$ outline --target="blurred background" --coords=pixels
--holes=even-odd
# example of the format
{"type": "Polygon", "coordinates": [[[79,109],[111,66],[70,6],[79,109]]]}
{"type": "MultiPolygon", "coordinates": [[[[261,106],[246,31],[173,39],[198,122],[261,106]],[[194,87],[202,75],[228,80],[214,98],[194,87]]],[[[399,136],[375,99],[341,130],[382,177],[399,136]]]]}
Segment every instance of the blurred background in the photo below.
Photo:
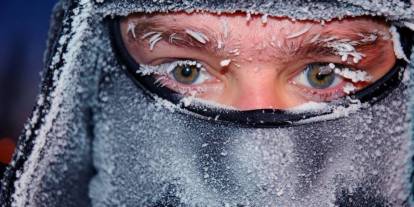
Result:
{"type": "Polygon", "coordinates": [[[34,105],[40,82],[40,72],[43,66],[43,56],[46,45],[47,34],[51,12],[56,1],[52,0],[31,1],[25,0],[1,0],[0,3],[0,164],[7,164],[10,160],[17,139],[23,128],[25,122],[29,116],[34,105]]]}

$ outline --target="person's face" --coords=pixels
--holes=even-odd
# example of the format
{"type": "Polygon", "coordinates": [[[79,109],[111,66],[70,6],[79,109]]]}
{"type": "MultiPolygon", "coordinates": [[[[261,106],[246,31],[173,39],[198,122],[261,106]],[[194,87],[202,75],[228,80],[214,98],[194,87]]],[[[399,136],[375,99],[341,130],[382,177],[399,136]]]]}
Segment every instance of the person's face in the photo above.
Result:
{"type": "Polygon", "coordinates": [[[121,23],[121,30],[126,47],[131,55],[141,66],[140,72],[144,75],[154,75],[158,80],[158,84],[165,86],[186,96],[192,96],[242,110],[259,109],[286,109],[310,102],[322,102],[331,101],[356,92],[379,79],[391,69],[396,61],[388,26],[383,22],[364,17],[332,21],[324,24],[310,21],[293,21],[288,19],[240,14],[228,15],[216,15],[205,13],[176,13],[151,15],[135,14],[123,19],[121,23]]]}

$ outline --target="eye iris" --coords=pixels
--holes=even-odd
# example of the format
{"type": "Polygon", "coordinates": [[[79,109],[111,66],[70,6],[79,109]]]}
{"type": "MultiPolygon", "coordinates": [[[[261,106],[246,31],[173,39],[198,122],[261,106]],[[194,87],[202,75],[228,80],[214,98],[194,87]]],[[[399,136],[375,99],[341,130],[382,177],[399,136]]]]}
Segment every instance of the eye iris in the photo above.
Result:
{"type": "Polygon", "coordinates": [[[322,89],[328,88],[333,83],[335,79],[335,75],[333,72],[326,74],[320,74],[320,66],[310,66],[307,71],[307,79],[310,85],[315,88],[322,89]]]}
{"type": "Polygon", "coordinates": [[[181,83],[186,84],[190,84],[194,83],[197,79],[199,75],[199,67],[198,69],[196,65],[179,65],[181,66],[176,66],[176,67],[173,71],[173,75],[176,80],[181,83]]]}

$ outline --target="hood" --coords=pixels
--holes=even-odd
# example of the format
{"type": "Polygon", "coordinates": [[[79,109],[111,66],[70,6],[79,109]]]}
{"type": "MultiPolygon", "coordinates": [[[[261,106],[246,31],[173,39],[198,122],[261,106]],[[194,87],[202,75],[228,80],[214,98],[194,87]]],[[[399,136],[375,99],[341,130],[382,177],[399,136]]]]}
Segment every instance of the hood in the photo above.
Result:
{"type": "MultiPolygon", "coordinates": [[[[2,206],[234,206],[363,206],[374,203],[378,206],[410,206],[412,197],[412,134],[411,118],[412,110],[412,73],[414,56],[409,57],[398,82],[391,92],[365,107],[339,107],[321,116],[311,116],[284,126],[254,126],[227,120],[214,120],[208,115],[184,108],[158,97],[150,95],[136,84],[126,72],[128,65],[120,61],[119,54],[113,44],[111,29],[114,19],[136,12],[166,12],[183,11],[190,12],[205,11],[216,13],[244,12],[302,20],[328,21],[339,18],[358,16],[381,16],[397,27],[407,30],[414,30],[414,8],[411,1],[404,0],[360,1],[356,0],[318,1],[295,0],[291,1],[232,1],[182,1],[160,0],[156,1],[122,0],[62,0],[56,5],[53,13],[42,77],[42,83],[36,106],[21,136],[11,164],[7,169],[1,181],[0,202],[2,206]]],[[[409,51],[413,45],[407,45],[409,51]]]]}

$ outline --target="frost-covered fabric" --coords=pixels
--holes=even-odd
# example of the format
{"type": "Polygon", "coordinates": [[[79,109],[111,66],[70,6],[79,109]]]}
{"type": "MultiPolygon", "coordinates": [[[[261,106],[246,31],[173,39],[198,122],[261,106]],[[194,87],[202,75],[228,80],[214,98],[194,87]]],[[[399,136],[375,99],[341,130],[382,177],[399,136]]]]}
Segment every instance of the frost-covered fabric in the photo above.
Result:
{"type": "MultiPolygon", "coordinates": [[[[161,101],[154,101],[124,73],[122,64],[113,52],[108,27],[108,18],[133,12],[184,11],[207,10],[213,12],[249,11],[299,19],[327,20],[338,17],[368,15],[385,17],[401,27],[414,20],[413,8],[409,1],[397,0],[369,0],[311,1],[303,0],[269,1],[227,1],[118,0],[68,0],[59,2],[55,9],[46,56],[42,87],[37,106],[24,131],[12,163],[1,183],[0,202],[2,206],[353,206],[408,206],[411,189],[411,129],[409,112],[413,107],[408,100],[412,97],[409,93],[412,84],[406,79],[385,98],[371,106],[352,111],[337,119],[326,121],[320,119],[286,127],[264,128],[255,128],[228,123],[207,121],[161,101]]],[[[414,69],[411,64],[406,71],[414,69]]]]}
{"type": "Polygon", "coordinates": [[[388,19],[395,20],[414,20],[414,11],[410,9],[411,5],[408,0],[332,0],[334,1],[326,0],[313,1],[311,0],[280,0],[276,1],[268,0],[247,0],[243,1],[233,0],[157,0],[150,1],[144,0],[104,0],[99,10],[106,15],[111,14],[122,15],[126,15],[132,12],[184,11],[190,12],[200,10],[205,10],[213,12],[232,12],[243,11],[247,12],[268,14],[272,16],[280,16],[284,17],[288,16],[297,20],[312,19],[327,20],[349,16],[373,15],[382,16],[387,16],[388,19]]]}
{"type": "Polygon", "coordinates": [[[237,125],[226,125],[207,122],[184,114],[172,113],[161,105],[154,105],[129,81],[127,76],[121,73],[111,75],[109,85],[104,89],[106,93],[101,115],[112,119],[99,118],[96,124],[96,128],[103,128],[109,124],[111,127],[98,131],[94,145],[94,161],[99,173],[92,181],[90,186],[92,201],[97,206],[117,206],[123,204],[127,206],[156,206],[160,205],[207,206],[326,206],[350,204],[348,197],[353,198],[355,205],[375,203],[386,204],[402,204],[408,195],[408,183],[400,178],[407,178],[408,172],[404,166],[409,159],[407,153],[409,149],[406,119],[400,114],[406,112],[406,101],[403,95],[404,85],[386,99],[371,108],[334,121],[319,122],[297,126],[272,129],[242,128],[237,125]]]}

